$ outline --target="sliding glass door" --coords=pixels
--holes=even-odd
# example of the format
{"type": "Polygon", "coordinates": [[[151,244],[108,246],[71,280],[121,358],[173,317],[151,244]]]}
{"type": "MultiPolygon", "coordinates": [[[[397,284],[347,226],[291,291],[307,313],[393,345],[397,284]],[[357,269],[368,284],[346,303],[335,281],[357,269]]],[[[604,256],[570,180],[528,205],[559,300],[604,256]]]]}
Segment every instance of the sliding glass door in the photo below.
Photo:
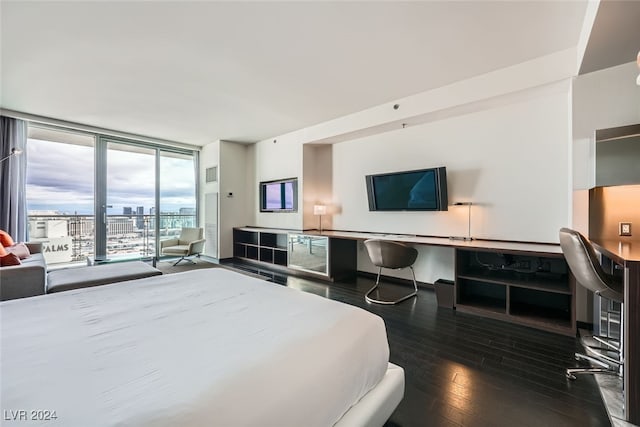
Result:
{"type": "Polygon", "coordinates": [[[159,187],[159,232],[160,240],[168,239],[179,235],[182,227],[197,227],[196,208],[196,192],[195,159],[193,154],[187,154],[160,150],[159,187]]]}
{"type": "Polygon", "coordinates": [[[156,209],[156,155],[157,149],[111,141],[106,141],[107,145],[106,164],[106,202],[104,210],[106,221],[106,257],[113,256],[130,255],[155,256],[155,232],[151,218],[156,209]]]}
{"type": "Polygon", "coordinates": [[[30,240],[43,242],[45,257],[52,266],[80,262],[85,263],[87,258],[100,258],[120,256],[158,256],[158,240],[179,235],[182,227],[197,227],[197,152],[133,141],[51,127],[30,125],[27,146],[27,196],[30,240]]]}

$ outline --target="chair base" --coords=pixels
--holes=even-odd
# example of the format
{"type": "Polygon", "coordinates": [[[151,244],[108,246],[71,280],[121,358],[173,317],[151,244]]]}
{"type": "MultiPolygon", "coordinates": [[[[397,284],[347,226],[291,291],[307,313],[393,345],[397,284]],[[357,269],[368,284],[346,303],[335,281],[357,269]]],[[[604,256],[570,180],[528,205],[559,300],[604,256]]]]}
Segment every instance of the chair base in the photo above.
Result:
{"type": "Polygon", "coordinates": [[[566,375],[567,379],[573,380],[577,379],[576,375],[583,374],[602,374],[609,375],[622,376],[618,371],[605,368],[595,368],[591,367],[589,368],[570,368],[566,369],[566,375]]]}
{"type": "Polygon", "coordinates": [[[410,266],[413,278],[414,290],[413,292],[398,299],[392,301],[375,299],[368,296],[379,287],[379,281],[381,273],[382,267],[379,268],[375,285],[365,294],[365,300],[370,303],[373,303],[387,305],[394,305],[404,301],[417,295],[418,289],[414,271],[412,266],[410,266]]]}
{"type": "Polygon", "coordinates": [[[581,374],[601,374],[622,376],[624,363],[620,345],[614,345],[608,340],[598,336],[591,336],[592,339],[607,346],[609,348],[594,347],[585,344],[585,351],[591,355],[579,353],[575,353],[575,359],[581,361],[586,361],[591,363],[596,366],[570,368],[566,369],[566,377],[571,380],[577,379],[576,375],[581,374]],[[611,357],[603,352],[616,353],[616,357],[611,357]]]}
{"type": "Polygon", "coordinates": [[[173,264],[173,266],[177,266],[181,261],[187,261],[191,264],[195,264],[195,262],[190,258],[188,257],[195,257],[199,258],[200,256],[200,254],[194,254],[196,255],[184,256],[183,256],[173,264]]]}

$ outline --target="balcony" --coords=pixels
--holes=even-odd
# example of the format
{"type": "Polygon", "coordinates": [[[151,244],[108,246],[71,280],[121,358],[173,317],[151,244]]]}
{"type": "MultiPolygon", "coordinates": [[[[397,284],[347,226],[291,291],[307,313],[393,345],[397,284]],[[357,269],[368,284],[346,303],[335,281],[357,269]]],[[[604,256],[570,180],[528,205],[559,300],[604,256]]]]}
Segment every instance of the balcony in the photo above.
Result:
{"type": "MultiPolygon", "coordinates": [[[[93,215],[28,215],[28,230],[30,242],[43,242],[43,254],[49,266],[60,266],[86,262],[87,258],[95,256],[95,219],[93,215]]],[[[159,224],[156,228],[156,215],[107,215],[107,241],[106,256],[138,255],[148,257],[157,256],[158,241],[180,236],[182,227],[196,227],[196,215],[185,215],[169,213],[163,213],[158,216],[159,224]]]]}

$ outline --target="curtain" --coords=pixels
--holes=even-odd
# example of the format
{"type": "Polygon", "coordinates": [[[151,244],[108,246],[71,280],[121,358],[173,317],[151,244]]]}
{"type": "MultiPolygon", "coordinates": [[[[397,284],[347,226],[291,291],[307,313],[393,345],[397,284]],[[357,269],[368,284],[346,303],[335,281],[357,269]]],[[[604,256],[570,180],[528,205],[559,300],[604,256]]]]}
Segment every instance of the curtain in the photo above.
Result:
{"type": "Polygon", "coordinates": [[[27,241],[26,177],[26,166],[27,162],[26,149],[27,130],[25,121],[7,117],[0,116],[0,158],[10,157],[0,163],[0,229],[4,230],[10,234],[16,242],[27,241]],[[10,156],[12,149],[22,150],[21,154],[10,156]]]}

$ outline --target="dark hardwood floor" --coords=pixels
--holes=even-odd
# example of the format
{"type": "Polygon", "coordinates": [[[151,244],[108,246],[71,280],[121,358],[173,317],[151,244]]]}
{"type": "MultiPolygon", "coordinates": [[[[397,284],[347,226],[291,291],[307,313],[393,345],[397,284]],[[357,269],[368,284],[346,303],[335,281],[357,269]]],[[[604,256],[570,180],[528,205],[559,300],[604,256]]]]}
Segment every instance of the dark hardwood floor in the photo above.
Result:
{"type": "MultiPolygon", "coordinates": [[[[579,340],[534,329],[457,312],[447,308],[438,308],[435,293],[430,289],[420,289],[418,297],[394,306],[369,304],[364,301],[364,294],[374,283],[371,278],[361,277],[352,282],[329,283],[286,275],[232,262],[231,267],[245,269],[264,276],[275,282],[363,308],[382,317],[386,322],[390,351],[390,361],[404,368],[406,382],[404,398],[385,427],[454,426],[604,426],[611,425],[594,378],[588,375],[582,376],[575,381],[565,379],[564,368],[576,364],[572,354],[580,348],[579,340]]],[[[391,298],[401,285],[383,283],[391,298]]]]}

